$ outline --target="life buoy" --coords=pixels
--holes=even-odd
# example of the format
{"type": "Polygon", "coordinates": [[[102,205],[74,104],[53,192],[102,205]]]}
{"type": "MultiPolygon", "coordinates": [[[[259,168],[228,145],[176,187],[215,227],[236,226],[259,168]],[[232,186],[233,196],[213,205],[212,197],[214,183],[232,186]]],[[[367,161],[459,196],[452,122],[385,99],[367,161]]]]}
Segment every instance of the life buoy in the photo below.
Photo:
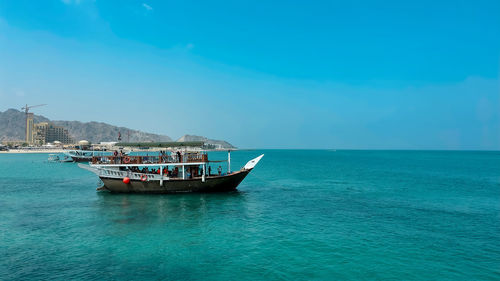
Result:
{"type": "Polygon", "coordinates": [[[125,164],[129,164],[131,160],[130,157],[127,156],[126,158],[125,156],[123,161],[125,164]]]}
{"type": "Polygon", "coordinates": [[[141,175],[141,176],[140,180],[144,182],[147,181],[148,178],[146,174],[145,174],[141,175]]]}

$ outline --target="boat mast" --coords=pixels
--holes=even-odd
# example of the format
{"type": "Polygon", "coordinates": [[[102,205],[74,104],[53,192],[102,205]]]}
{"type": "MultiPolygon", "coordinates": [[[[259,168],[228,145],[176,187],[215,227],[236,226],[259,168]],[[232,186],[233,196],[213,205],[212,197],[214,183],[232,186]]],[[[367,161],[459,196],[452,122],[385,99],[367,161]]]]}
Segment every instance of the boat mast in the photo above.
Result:
{"type": "Polygon", "coordinates": [[[231,154],[231,150],[228,150],[228,175],[231,171],[230,166],[231,156],[230,158],[231,154]]]}
{"type": "Polygon", "coordinates": [[[160,168],[160,186],[163,186],[163,167],[165,166],[160,165],[159,170],[160,168]]]}
{"type": "Polygon", "coordinates": [[[206,167],[206,163],[204,163],[201,165],[202,173],[202,182],[205,182],[206,176],[206,171],[205,173],[206,168],[204,167],[206,167]]]}

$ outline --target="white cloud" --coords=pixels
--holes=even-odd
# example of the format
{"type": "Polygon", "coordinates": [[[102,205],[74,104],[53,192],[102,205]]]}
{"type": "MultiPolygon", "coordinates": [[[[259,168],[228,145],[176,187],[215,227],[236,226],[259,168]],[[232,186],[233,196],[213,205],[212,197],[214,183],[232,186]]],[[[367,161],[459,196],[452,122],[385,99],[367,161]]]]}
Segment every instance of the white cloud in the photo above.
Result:
{"type": "Polygon", "coordinates": [[[142,3],[142,6],[149,11],[153,10],[153,8],[149,5],[145,3],[142,3]]]}

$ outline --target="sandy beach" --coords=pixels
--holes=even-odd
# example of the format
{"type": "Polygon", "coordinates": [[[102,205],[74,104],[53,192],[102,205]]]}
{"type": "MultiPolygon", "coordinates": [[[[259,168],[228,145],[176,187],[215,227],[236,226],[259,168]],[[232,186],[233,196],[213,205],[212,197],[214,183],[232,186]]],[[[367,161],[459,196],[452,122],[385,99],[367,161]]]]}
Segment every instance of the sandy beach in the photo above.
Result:
{"type": "Polygon", "coordinates": [[[35,149],[31,150],[21,149],[12,149],[8,151],[0,151],[0,154],[8,154],[15,153],[24,154],[28,153],[32,154],[37,153],[62,153],[66,151],[67,150],[59,149],[35,149]]]}

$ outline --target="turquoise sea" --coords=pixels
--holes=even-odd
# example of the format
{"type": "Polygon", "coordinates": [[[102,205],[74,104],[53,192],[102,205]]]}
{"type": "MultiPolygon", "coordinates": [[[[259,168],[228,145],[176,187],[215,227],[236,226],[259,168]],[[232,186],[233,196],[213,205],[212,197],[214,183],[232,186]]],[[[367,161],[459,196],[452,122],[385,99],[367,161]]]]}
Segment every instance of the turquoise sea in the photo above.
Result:
{"type": "MultiPolygon", "coordinates": [[[[238,192],[222,194],[142,195],[96,193],[98,178],[72,163],[46,163],[47,154],[0,154],[0,279],[49,280],[59,279],[128,280],[157,279],[195,280],[500,280],[500,152],[401,151],[285,150],[252,150],[232,152],[232,168],[237,170],[248,160],[264,152],[265,157],[242,183],[238,192]]],[[[223,153],[209,157],[227,157],[223,153]]]]}

